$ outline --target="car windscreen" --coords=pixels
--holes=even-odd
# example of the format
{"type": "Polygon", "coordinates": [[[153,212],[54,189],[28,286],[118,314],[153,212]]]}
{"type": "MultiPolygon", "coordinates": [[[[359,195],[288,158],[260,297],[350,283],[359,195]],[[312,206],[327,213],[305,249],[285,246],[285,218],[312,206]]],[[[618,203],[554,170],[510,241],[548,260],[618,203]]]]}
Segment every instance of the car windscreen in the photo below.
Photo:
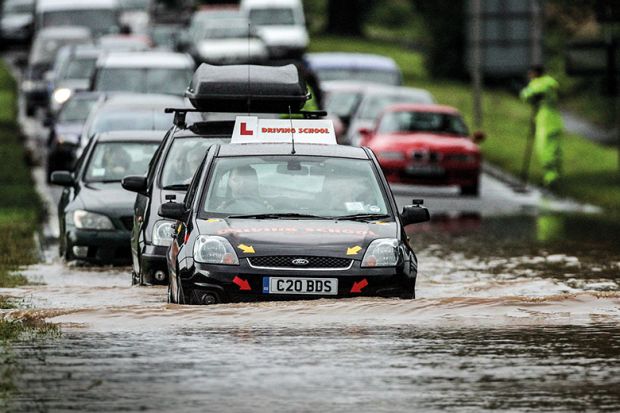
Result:
{"type": "Polygon", "coordinates": [[[62,107],[58,115],[57,122],[61,123],[76,122],[85,122],[98,98],[94,97],[91,99],[69,99],[62,107]]]}
{"type": "Polygon", "coordinates": [[[224,20],[217,25],[212,25],[205,27],[203,34],[203,39],[228,39],[237,38],[246,39],[255,35],[249,28],[247,23],[232,20],[228,21],[224,20]]]}
{"type": "Polygon", "coordinates": [[[340,117],[351,117],[358,105],[361,98],[361,92],[337,91],[333,91],[328,94],[325,107],[328,113],[336,115],[340,117]]]}
{"type": "Polygon", "coordinates": [[[255,214],[306,214],[333,217],[339,217],[356,214],[389,214],[388,205],[372,163],[368,160],[321,157],[291,156],[227,157],[217,159],[212,167],[206,193],[203,198],[202,213],[204,217],[214,215],[221,216],[255,214]]]}
{"type": "Polygon", "coordinates": [[[404,111],[386,113],[382,118],[377,129],[379,133],[410,132],[428,132],[464,136],[468,136],[468,130],[461,117],[453,114],[426,112],[404,111]]]}
{"type": "Polygon", "coordinates": [[[259,8],[250,10],[249,18],[253,26],[285,25],[292,25],[296,24],[293,9],[289,8],[259,8]]]}
{"type": "Polygon", "coordinates": [[[190,69],[154,68],[102,68],[97,76],[95,90],[106,91],[120,91],[142,93],[183,95],[189,84],[193,73],[190,69]]]}
{"type": "Polygon", "coordinates": [[[2,8],[2,15],[7,16],[13,14],[28,14],[33,13],[34,9],[34,2],[29,3],[10,1],[5,1],[5,2],[2,8]]]}
{"type": "Polygon", "coordinates": [[[91,42],[89,38],[45,38],[41,37],[36,40],[33,45],[30,54],[30,61],[34,63],[37,62],[53,62],[59,49],[63,46],[75,44],[83,44],[91,42]]]}
{"type": "Polygon", "coordinates": [[[112,182],[121,181],[124,176],[131,175],[145,175],[147,171],[149,162],[158,146],[158,142],[128,142],[100,142],[94,147],[89,159],[84,176],[84,182],[90,183],[99,182],[112,182]]]}
{"type": "Polygon", "coordinates": [[[213,138],[191,137],[174,139],[172,144],[165,159],[162,170],[160,184],[162,188],[180,188],[181,186],[188,185],[203,159],[209,147],[214,144],[224,144],[229,142],[230,138],[213,138]]]}
{"type": "Polygon", "coordinates": [[[336,81],[340,80],[353,81],[359,81],[391,85],[399,85],[401,82],[401,78],[399,72],[380,70],[362,69],[330,68],[322,68],[316,70],[318,78],[322,81],[336,81]]]}
{"type": "Polygon", "coordinates": [[[358,117],[365,120],[375,120],[382,111],[388,106],[398,103],[412,103],[429,104],[434,103],[421,93],[420,95],[414,94],[406,94],[374,94],[367,97],[362,104],[358,117]]]}
{"type": "Polygon", "coordinates": [[[168,130],[172,125],[173,115],[164,113],[163,108],[159,109],[133,110],[129,108],[120,108],[116,110],[108,110],[98,113],[89,131],[89,136],[93,136],[97,133],[122,130],[168,130]]]}
{"type": "Polygon", "coordinates": [[[43,13],[42,20],[42,27],[69,26],[74,26],[78,24],[81,26],[86,27],[97,33],[102,33],[109,32],[112,28],[117,27],[118,23],[117,18],[117,11],[112,9],[90,9],[76,10],[69,10],[47,11],[43,13]]]}
{"type": "Polygon", "coordinates": [[[96,58],[92,58],[75,58],[71,60],[64,65],[60,74],[60,79],[90,79],[94,71],[96,62],[96,58]]]}

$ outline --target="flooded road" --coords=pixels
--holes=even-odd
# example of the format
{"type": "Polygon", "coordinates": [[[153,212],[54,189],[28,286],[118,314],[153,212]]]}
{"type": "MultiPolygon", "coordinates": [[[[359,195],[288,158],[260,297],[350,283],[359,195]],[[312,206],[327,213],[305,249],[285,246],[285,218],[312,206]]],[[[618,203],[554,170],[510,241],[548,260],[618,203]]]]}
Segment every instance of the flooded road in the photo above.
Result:
{"type": "MultiPolygon", "coordinates": [[[[57,259],[54,241],[46,245],[42,262],[22,271],[35,285],[0,291],[0,295],[9,295],[24,301],[25,309],[4,311],[2,317],[39,319],[60,325],[62,336],[35,344],[25,341],[14,346],[15,373],[12,379],[17,390],[12,396],[8,411],[23,412],[73,411],[90,412],[144,411],[212,412],[296,412],[515,411],[519,412],[620,411],[620,225],[596,215],[565,215],[556,211],[591,211],[597,209],[551,198],[537,190],[519,194],[503,181],[485,173],[479,198],[459,198],[456,188],[440,189],[393,187],[399,205],[423,196],[435,219],[431,224],[412,227],[412,241],[420,261],[416,300],[359,299],[239,304],[199,307],[168,305],[165,287],[131,287],[129,268],[96,268],[65,264],[57,259]]],[[[43,238],[53,239],[58,233],[54,211],[61,190],[45,186],[41,169],[34,172],[52,212],[43,238]]],[[[41,148],[47,132],[36,119],[19,117],[32,148],[41,148]]]]}
{"type": "Polygon", "coordinates": [[[265,411],[367,411],[371,412],[460,410],[475,412],[489,410],[530,411],[620,411],[620,228],[597,217],[551,215],[534,217],[444,219],[417,229],[411,236],[421,261],[416,300],[361,299],[219,305],[208,308],[165,304],[165,287],[130,287],[129,268],[92,268],[66,265],[58,261],[50,248],[47,260],[24,271],[29,278],[46,284],[11,291],[29,301],[32,308],[27,310],[62,326],[63,336],[36,347],[25,345],[15,348],[22,370],[15,380],[19,390],[10,405],[14,411],[265,411]]]}

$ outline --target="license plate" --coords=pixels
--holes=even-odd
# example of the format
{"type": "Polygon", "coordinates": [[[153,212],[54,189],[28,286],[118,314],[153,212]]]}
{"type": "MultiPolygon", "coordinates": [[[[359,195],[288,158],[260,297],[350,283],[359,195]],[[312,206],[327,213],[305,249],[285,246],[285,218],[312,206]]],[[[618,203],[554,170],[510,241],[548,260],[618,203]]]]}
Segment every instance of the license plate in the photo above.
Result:
{"type": "Polygon", "coordinates": [[[317,295],[337,295],[338,289],[338,279],[334,278],[314,278],[280,277],[263,277],[263,294],[294,294],[317,295]]]}
{"type": "Polygon", "coordinates": [[[417,175],[442,175],[445,173],[445,169],[443,167],[435,165],[411,165],[406,168],[406,172],[410,174],[417,175]]]}

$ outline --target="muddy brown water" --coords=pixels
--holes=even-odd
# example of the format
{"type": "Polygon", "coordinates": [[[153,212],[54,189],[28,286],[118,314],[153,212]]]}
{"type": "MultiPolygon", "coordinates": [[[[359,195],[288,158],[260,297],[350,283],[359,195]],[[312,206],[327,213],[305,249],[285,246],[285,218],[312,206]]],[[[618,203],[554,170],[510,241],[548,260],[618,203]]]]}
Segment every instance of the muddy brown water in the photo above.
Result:
{"type": "Polygon", "coordinates": [[[14,348],[20,367],[13,380],[19,389],[10,403],[13,411],[288,411],[292,412],[337,411],[391,412],[396,411],[620,411],[620,225],[596,217],[551,215],[536,217],[477,218],[445,219],[417,228],[411,239],[421,260],[416,300],[409,301],[372,298],[222,305],[205,308],[165,304],[165,287],[131,287],[127,268],[94,268],[66,265],[49,256],[47,261],[24,271],[31,279],[45,283],[12,292],[30,303],[29,312],[62,326],[63,336],[34,346],[26,342],[14,348]]]}

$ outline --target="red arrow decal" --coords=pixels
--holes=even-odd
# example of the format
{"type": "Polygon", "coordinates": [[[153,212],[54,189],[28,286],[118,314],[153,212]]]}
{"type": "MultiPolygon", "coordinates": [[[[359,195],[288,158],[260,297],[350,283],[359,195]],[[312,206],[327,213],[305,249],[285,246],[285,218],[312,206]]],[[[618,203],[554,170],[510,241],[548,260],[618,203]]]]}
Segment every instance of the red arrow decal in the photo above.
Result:
{"type": "Polygon", "coordinates": [[[237,276],[235,276],[232,282],[239,286],[240,290],[244,291],[248,291],[252,289],[251,288],[249,282],[240,278],[237,276]]]}
{"type": "Polygon", "coordinates": [[[363,288],[365,288],[368,284],[367,280],[365,279],[362,280],[358,282],[354,282],[354,283],[350,291],[352,293],[361,293],[363,288]]]}
{"type": "Polygon", "coordinates": [[[253,131],[248,129],[247,128],[247,123],[245,122],[241,122],[240,127],[240,135],[244,135],[249,136],[253,135],[253,131]]]}

